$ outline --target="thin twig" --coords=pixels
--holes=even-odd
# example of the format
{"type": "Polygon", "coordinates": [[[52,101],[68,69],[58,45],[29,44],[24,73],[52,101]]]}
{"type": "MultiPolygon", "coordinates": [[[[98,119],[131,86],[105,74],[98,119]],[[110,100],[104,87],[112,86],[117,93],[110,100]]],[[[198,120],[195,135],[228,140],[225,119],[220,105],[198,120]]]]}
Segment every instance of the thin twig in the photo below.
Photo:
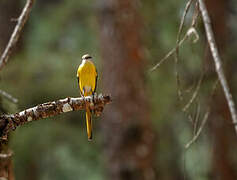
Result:
{"type": "MultiPolygon", "coordinates": [[[[150,69],[150,71],[153,71],[157,69],[160,65],[164,63],[164,61],[168,59],[169,57],[175,53],[176,49],[176,47],[175,47],[167,53],[165,57],[160,60],[157,64],[150,69]]],[[[186,34],[183,39],[179,42],[178,46],[180,46],[184,43],[185,39],[186,41],[188,37],[186,34]]]]}
{"type": "Polygon", "coordinates": [[[197,24],[197,18],[198,18],[200,14],[198,2],[196,2],[195,7],[195,9],[192,19],[191,27],[195,27],[197,24]]]}
{"type": "MultiPolygon", "coordinates": [[[[179,48],[188,38],[189,37],[193,35],[194,35],[195,39],[194,39],[193,43],[196,43],[199,38],[198,34],[195,29],[195,27],[197,20],[198,16],[198,12],[193,18],[190,28],[189,28],[183,38],[183,39],[180,40],[180,38],[178,35],[179,40],[175,47],[168,52],[165,57],[160,60],[156,65],[152,67],[149,71],[151,71],[151,72],[155,70],[162,65],[165,61],[166,60],[172,55],[176,52],[177,47],[179,48]]],[[[186,12],[188,9],[186,4],[186,6],[186,12]]]]}
{"type": "Polygon", "coordinates": [[[201,86],[202,81],[203,81],[204,76],[202,73],[201,77],[200,77],[197,85],[195,91],[194,91],[192,96],[188,103],[186,104],[182,110],[182,111],[186,112],[190,106],[196,98],[198,94],[199,90],[201,86]]]}
{"type": "Polygon", "coordinates": [[[208,41],[208,42],[215,65],[216,71],[225,95],[230,111],[232,117],[232,121],[235,126],[235,129],[237,135],[237,115],[235,107],[235,104],[230,91],[229,86],[226,79],[223,68],[222,63],[222,61],[218,51],[214,36],[213,31],[211,25],[211,21],[206,7],[203,1],[204,0],[197,0],[199,1],[199,5],[202,16],[202,18],[204,23],[206,34],[208,41]]]}
{"type": "Polygon", "coordinates": [[[179,28],[177,36],[177,39],[176,44],[178,44],[180,40],[181,34],[184,26],[184,22],[188,12],[190,8],[193,1],[194,0],[189,0],[186,4],[185,9],[183,13],[179,28]]]}
{"type": "Polygon", "coordinates": [[[89,106],[92,111],[98,116],[101,114],[105,105],[111,102],[111,100],[110,96],[106,96],[100,95],[99,96],[95,95],[94,97],[90,96],[77,98],[70,98],[70,97],[51,102],[44,103],[28,109],[22,111],[18,113],[8,115],[6,114],[0,116],[0,137],[2,140],[6,140],[8,134],[11,130],[15,130],[17,127],[22,125],[33,121],[50,117],[55,116],[59,114],[64,113],[71,111],[75,111],[82,110],[89,106]]]}
{"type": "MultiPolygon", "coordinates": [[[[194,28],[192,26],[186,33],[182,40],[179,42],[178,46],[180,47],[189,37],[193,35],[195,36],[195,40],[193,41],[194,43],[199,39],[198,34],[194,28]]],[[[175,47],[169,51],[164,58],[163,58],[154,66],[150,69],[151,72],[155,70],[161,65],[163,64],[165,60],[166,60],[172,55],[176,52],[176,47],[175,47]]]]}
{"type": "Polygon", "coordinates": [[[6,92],[2,90],[0,90],[0,95],[1,95],[7,99],[14,103],[18,103],[18,99],[14,98],[13,96],[6,92]]]}
{"type": "Polygon", "coordinates": [[[179,54],[179,47],[178,45],[180,41],[180,38],[184,25],[185,18],[190,8],[193,1],[194,0],[189,0],[186,4],[185,9],[183,13],[183,14],[179,28],[177,36],[176,44],[175,55],[174,53],[175,63],[175,72],[177,87],[179,100],[182,100],[183,98],[182,91],[180,87],[180,78],[178,70],[179,54]]]}
{"type": "Polygon", "coordinates": [[[196,116],[194,121],[193,130],[193,134],[194,136],[197,132],[198,123],[200,115],[200,103],[197,104],[197,109],[196,116]]]}
{"type": "Polygon", "coordinates": [[[11,55],[13,48],[16,44],[18,40],[24,26],[29,16],[29,14],[34,2],[34,0],[27,0],[26,4],[22,12],[17,21],[17,25],[16,25],[14,30],[8,43],[0,59],[0,71],[5,66],[8,61],[10,55],[11,55]]]}
{"type": "Polygon", "coordinates": [[[210,110],[208,109],[204,116],[204,117],[199,129],[198,130],[198,131],[191,141],[188,143],[187,143],[185,147],[186,149],[190,147],[197,139],[201,133],[204,127],[204,126],[206,123],[209,116],[210,110]]]}
{"type": "MultiPolygon", "coordinates": [[[[207,109],[203,119],[199,128],[197,132],[193,137],[185,146],[186,150],[187,149],[197,140],[201,133],[208,119],[210,112],[210,104],[208,108],[209,109],[207,109]]],[[[217,86],[219,81],[217,80],[216,80],[212,88],[211,94],[209,99],[210,101],[212,100],[217,86]]]]}

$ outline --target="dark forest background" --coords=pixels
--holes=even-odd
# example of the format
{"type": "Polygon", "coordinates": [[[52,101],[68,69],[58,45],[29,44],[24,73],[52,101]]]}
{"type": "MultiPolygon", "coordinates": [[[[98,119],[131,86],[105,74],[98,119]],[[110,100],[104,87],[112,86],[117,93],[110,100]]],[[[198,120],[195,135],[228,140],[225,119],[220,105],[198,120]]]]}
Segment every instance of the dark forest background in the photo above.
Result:
{"type": "MultiPolygon", "coordinates": [[[[93,56],[99,76],[97,93],[111,94],[113,102],[105,107],[103,115],[98,118],[93,118],[94,140],[88,143],[86,133],[84,112],[73,112],[42,120],[25,125],[12,132],[10,137],[9,146],[14,153],[13,164],[16,179],[33,180],[67,180],[84,179],[89,180],[116,179],[147,179],[178,180],[183,179],[204,180],[208,179],[235,180],[237,175],[236,137],[226,101],[221,88],[218,84],[211,99],[213,88],[217,78],[211,55],[209,51],[201,18],[198,19],[196,29],[199,35],[198,43],[192,43],[192,38],[184,43],[179,49],[179,63],[175,64],[173,55],[152,73],[150,69],[164,57],[175,45],[180,21],[187,1],[157,0],[138,1],[116,0],[36,0],[26,25],[13,54],[10,58],[9,62],[0,73],[0,88],[18,99],[17,105],[1,95],[0,100],[0,107],[1,113],[14,113],[36,105],[42,103],[70,96],[79,96],[76,74],[77,67],[81,62],[81,56],[87,53],[93,56]],[[210,108],[209,118],[196,142],[186,149],[185,145],[192,139],[200,126],[204,116],[210,108]],[[189,102],[201,76],[204,77],[197,96],[187,112],[182,111],[183,107],[189,102]],[[180,77],[180,88],[183,94],[183,99],[179,99],[176,79],[176,69],[180,77]]],[[[233,0],[207,0],[206,4],[212,20],[212,25],[219,50],[224,62],[224,69],[236,103],[237,65],[237,28],[236,24],[237,16],[237,3],[233,0]]],[[[0,0],[0,53],[4,50],[16,23],[13,19],[18,17],[26,1],[0,0]]],[[[184,23],[184,33],[188,30],[192,17],[193,5],[184,23]]]]}

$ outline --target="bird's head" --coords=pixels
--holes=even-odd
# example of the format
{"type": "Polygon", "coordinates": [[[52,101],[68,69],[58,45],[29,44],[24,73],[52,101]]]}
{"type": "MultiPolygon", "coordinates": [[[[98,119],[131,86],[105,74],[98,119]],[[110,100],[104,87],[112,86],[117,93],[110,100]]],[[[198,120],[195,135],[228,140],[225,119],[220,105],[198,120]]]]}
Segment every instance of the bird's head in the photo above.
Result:
{"type": "Polygon", "coordinates": [[[82,60],[92,60],[92,56],[88,55],[90,54],[86,54],[82,56],[82,60]]]}

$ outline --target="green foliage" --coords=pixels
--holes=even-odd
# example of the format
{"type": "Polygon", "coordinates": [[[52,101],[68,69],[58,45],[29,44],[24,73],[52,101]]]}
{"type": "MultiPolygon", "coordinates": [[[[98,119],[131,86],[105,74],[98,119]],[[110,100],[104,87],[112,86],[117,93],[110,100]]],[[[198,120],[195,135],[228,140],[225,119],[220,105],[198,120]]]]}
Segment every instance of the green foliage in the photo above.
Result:
{"type": "MultiPolygon", "coordinates": [[[[188,118],[181,110],[191,97],[201,73],[204,50],[204,43],[202,37],[195,45],[190,41],[185,42],[180,49],[179,62],[177,69],[180,75],[181,87],[185,96],[182,102],[178,101],[174,59],[172,55],[167,61],[153,73],[147,70],[161,60],[175,45],[180,20],[186,1],[167,0],[151,0],[141,2],[140,11],[144,21],[144,30],[142,36],[145,48],[144,52],[148,63],[146,75],[148,97],[152,97],[150,103],[151,118],[158,136],[157,159],[154,160],[160,175],[160,179],[182,179],[186,177],[190,179],[207,179],[211,162],[210,141],[207,137],[207,131],[203,132],[197,143],[187,151],[184,147],[193,137],[193,127],[188,118]]],[[[36,1],[25,30],[23,45],[24,49],[14,56],[1,74],[1,84],[3,89],[19,99],[18,110],[16,105],[3,98],[0,99],[1,106],[4,111],[13,112],[37,105],[37,104],[70,96],[79,96],[79,92],[76,77],[76,71],[83,54],[90,53],[95,59],[99,74],[101,77],[97,19],[96,9],[92,0],[79,0],[57,1],[52,0],[48,1],[36,1]]],[[[85,125],[85,118],[83,112],[73,112],[29,124],[19,128],[11,134],[11,147],[14,152],[14,167],[17,179],[39,179],[44,180],[53,179],[62,180],[67,179],[71,180],[78,179],[99,180],[105,178],[104,171],[104,162],[106,158],[103,154],[101,145],[102,139],[99,124],[104,123],[96,118],[94,122],[94,139],[91,143],[87,141],[85,125]]],[[[207,79],[200,89],[199,101],[201,106],[199,124],[205,111],[212,86],[213,80],[207,79]]],[[[195,102],[190,108],[190,113],[194,114],[199,103],[195,102]]],[[[186,21],[185,25],[184,34],[191,21],[186,21]]]]}

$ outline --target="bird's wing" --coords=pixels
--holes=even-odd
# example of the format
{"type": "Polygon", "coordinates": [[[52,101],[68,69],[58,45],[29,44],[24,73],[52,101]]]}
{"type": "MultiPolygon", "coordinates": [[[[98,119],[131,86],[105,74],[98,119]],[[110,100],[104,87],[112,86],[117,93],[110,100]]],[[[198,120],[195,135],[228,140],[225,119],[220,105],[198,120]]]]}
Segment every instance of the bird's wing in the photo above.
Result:
{"type": "Polygon", "coordinates": [[[96,75],[95,88],[93,94],[96,90],[97,86],[98,74],[96,69],[96,75]]]}
{"type": "Polygon", "coordinates": [[[81,90],[79,82],[80,80],[79,73],[77,73],[77,77],[79,89],[81,96],[83,96],[83,92],[81,90]]]}

